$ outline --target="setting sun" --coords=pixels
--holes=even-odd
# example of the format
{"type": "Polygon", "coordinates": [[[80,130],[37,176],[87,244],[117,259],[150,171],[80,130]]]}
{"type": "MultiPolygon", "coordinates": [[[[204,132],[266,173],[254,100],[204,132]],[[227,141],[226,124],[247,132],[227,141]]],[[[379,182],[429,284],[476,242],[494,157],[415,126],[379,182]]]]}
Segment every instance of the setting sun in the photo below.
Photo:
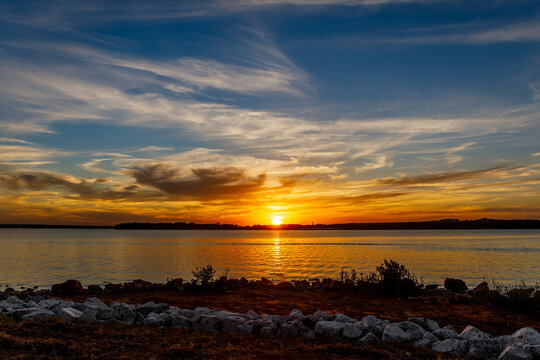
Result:
{"type": "Polygon", "coordinates": [[[277,226],[282,224],[282,220],[283,220],[281,217],[277,216],[273,216],[272,219],[272,224],[277,226]]]}

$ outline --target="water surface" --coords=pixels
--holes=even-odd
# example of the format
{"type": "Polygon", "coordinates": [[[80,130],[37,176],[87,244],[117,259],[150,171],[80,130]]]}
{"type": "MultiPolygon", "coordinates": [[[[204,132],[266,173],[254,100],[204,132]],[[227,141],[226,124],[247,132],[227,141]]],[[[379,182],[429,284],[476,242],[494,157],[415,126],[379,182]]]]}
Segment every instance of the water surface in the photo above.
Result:
{"type": "Polygon", "coordinates": [[[372,270],[385,259],[393,259],[404,264],[425,282],[441,283],[448,276],[462,278],[471,286],[485,279],[509,285],[518,284],[522,281],[533,285],[540,281],[540,230],[395,230],[389,231],[341,230],[299,230],[277,231],[233,230],[141,230],[77,229],[0,229],[0,286],[8,284],[15,287],[36,285],[47,286],[72,278],[79,279],[84,285],[127,281],[139,278],[156,282],[164,282],[168,278],[191,278],[191,269],[211,263],[217,270],[217,275],[223,275],[229,268],[229,276],[253,278],[267,277],[275,280],[323,277],[336,277],[342,268],[366,272],[372,270]]]}

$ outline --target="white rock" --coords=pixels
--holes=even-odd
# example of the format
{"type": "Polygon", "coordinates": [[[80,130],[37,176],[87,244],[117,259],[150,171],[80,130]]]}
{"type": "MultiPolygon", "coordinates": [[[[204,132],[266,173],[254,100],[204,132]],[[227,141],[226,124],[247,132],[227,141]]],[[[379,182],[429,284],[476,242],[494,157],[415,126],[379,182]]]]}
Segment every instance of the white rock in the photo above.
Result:
{"type": "Polygon", "coordinates": [[[421,326],[412,322],[406,321],[404,322],[396,323],[392,323],[386,326],[383,333],[382,338],[382,342],[407,342],[419,340],[423,337],[426,332],[421,326]]]}
{"type": "Polygon", "coordinates": [[[60,309],[57,314],[59,317],[67,321],[71,321],[79,319],[83,313],[80,311],[74,308],[70,307],[66,307],[64,308],[60,308],[60,309]]]}
{"type": "Polygon", "coordinates": [[[29,320],[41,318],[50,318],[56,315],[51,311],[44,309],[40,309],[35,311],[34,311],[24,315],[22,317],[23,320],[29,320]]]}
{"type": "Polygon", "coordinates": [[[228,333],[231,334],[236,334],[236,333],[240,332],[239,327],[239,326],[244,324],[246,321],[245,317],[232,315],[227,317],[223,318],[223,331],[228,333]]]}
{"type": "Polygon", "coordinates": [[[9,296],[6,300],[7,303],[10,304],[24,304],[24,301],[19,298],[16,296],[9,296]]]}

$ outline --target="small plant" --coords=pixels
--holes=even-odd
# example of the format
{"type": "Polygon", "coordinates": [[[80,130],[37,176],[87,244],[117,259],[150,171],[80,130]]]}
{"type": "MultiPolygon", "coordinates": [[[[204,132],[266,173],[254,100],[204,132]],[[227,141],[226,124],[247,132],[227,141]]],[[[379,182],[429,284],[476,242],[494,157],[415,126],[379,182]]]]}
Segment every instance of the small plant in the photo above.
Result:
{"type": "Polygon", "coordinates": [[[216,271],[215,270],[212,265],[208,265],[200,269],[199,268],[195,268],[192,272],[194,278],[191,283],[198,284],[204,286],[208,285],[213,279],[216,271]]]}
{"type": "Polygon", "coordinates": [[[389,295],[406,296],[417,291],[417,286],[418,282],[414,274],[413,274],[404,266],[393,260],[385,260],[382,264],[376,267],[375,276],[378,280],[379,287],[383,294],[389,295]]]}

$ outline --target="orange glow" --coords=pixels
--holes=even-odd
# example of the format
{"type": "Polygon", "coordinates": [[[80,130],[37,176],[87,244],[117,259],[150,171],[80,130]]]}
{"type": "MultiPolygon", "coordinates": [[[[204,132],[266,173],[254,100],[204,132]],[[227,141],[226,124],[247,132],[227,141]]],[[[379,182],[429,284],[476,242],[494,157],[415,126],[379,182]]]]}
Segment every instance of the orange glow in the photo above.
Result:
{"type": "Polygon", "coordinates": [[[273,216],[272,219],[272,224],[276,226],[277,226],[281,225],[283,220],[282,217],[278,216],[273,216]]]}

